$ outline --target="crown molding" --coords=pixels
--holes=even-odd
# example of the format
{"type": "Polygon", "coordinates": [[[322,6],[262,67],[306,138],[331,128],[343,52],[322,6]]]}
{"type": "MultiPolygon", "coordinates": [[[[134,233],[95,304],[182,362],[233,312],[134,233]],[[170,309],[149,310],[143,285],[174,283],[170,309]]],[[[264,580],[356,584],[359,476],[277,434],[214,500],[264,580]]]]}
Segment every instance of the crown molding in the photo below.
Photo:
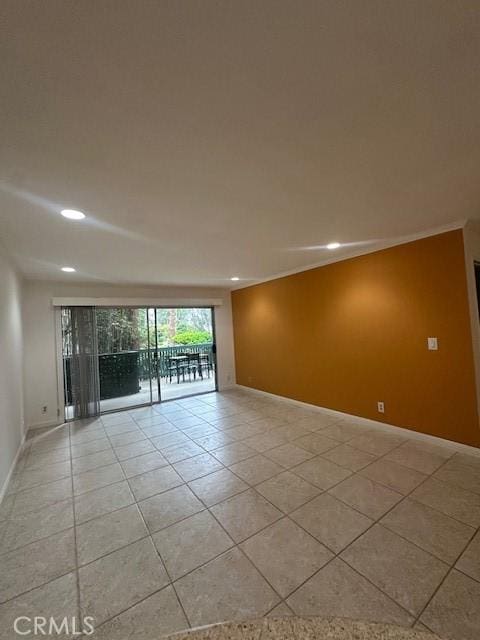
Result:
{"type": "Polygon", "coordinates": [[[380,251],[385,249],[415,241],[421,239],[459,229],[464,229],[469,220],[465,219],[419,232],[386,240],[380,240],[371,245],[367,248],[349,251],[337,257],[326,258],[321,261],[286,271],[277,273],[271,276],[259,279],[253,279],[246,283],[231,288],[231,291],[239,290],[274,280],[286,277],[331,264],[348,260],[357,257],[380,251]]]}

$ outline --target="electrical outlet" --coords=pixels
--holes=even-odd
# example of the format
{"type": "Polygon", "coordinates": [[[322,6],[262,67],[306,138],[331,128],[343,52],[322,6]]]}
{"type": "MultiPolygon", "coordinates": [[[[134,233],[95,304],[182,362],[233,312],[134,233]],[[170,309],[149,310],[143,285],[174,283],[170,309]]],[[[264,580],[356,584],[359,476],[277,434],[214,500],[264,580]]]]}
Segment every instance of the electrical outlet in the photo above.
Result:
{"type": "Polygon", "coordinates": [[[438,350],[438,341],[437,337],[428,337],[427,340],[427,345],[429,350],[438,350]]]}
{"type": "Polygon", "coordinates": [[[42,408],[42,414],[46,414],[48,409],[47,405],[44,405],[42,408]]]}
{"type": "Polygon", "coordinates": [[[385,409],[384,402],[380,401],[378,402],[377,403],[377,408],[378,412],[383,413],[385,412],[385,409]]]}

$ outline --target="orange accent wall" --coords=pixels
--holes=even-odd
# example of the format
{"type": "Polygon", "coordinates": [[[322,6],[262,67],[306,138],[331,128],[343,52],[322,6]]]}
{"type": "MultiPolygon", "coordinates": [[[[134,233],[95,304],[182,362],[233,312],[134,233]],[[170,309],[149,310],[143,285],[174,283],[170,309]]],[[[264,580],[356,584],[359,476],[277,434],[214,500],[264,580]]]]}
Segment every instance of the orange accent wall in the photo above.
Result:
{"type": "Polygon", "coordinates": [[[427,238],[299,273],[232,292],[233,317],[237,383],[301,401],[392,424],[463,443],[480,447],[480,439],[462,230],[458,230],[427,238]],[[437,336],[439,351],[428,351],[427,336],[437,336]],[[385,414],[377,413],[377,401],[385,402],[385,414]]]}

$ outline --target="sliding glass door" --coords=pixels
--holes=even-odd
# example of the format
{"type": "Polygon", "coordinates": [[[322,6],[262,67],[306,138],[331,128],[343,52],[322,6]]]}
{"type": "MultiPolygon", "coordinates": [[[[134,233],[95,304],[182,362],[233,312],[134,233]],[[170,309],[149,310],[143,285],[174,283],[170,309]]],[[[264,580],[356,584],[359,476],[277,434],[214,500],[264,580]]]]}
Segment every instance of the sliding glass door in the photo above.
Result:
{"type": "Polygon", "coordinates": [[[168,400],[216,390],[216,352],[213,308],[157,308],[156,313],[156,330],[158,377],[160,388],[160,395],[162,400],[168,400]]]}
{"type": "Polygon", "coordinates": [[[152,404],[162,401],[216,390],[216,355],[213,308],[201,308],[69,307],[62,309],[63,358],[66,418],[83,418],[107,412],[152,404]]]}

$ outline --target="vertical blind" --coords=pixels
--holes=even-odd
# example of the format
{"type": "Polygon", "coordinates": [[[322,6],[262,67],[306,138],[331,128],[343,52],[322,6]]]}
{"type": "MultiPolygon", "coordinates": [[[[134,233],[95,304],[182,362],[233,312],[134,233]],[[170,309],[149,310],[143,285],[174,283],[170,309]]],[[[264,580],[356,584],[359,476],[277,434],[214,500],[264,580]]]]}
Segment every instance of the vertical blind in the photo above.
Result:
{"type": "Polygon", "coordinates": [[[95,307],[82,307],[76,306],[67,308],[70,321],[71,357],[71,387],[73,411],[73,417],[77,419],[93,417],[100,414],[100,393],[98,347],[95,307]]]}

